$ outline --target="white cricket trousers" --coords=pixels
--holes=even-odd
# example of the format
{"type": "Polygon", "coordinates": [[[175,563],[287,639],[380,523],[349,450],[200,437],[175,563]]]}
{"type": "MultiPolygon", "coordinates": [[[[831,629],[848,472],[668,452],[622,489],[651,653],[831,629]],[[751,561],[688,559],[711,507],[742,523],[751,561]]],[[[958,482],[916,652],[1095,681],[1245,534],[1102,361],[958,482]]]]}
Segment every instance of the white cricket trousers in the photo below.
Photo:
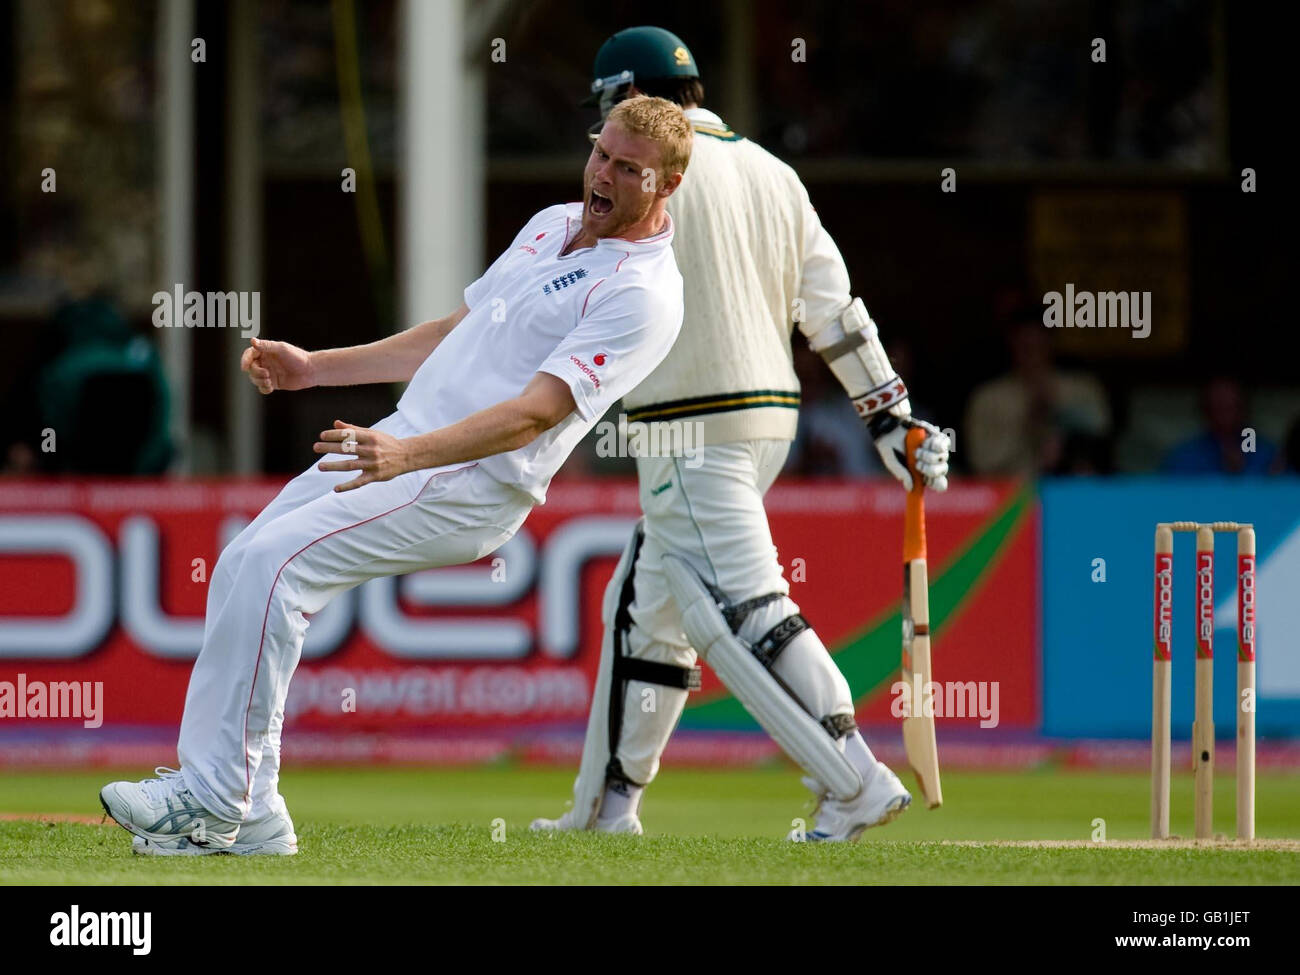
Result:
{"type": "MultiPolygon", "coordinates": [[[[177,751],[187,787],[207,809],[229,822],[260,818],[284,803],[278,794],[281,731],[290,680],[299,660],[310,614],[320,611],[334,596],[373,578],[474,561],[498,548],[521,527],[534,501],[524,492],[495,480],[473,464],[419,471],[338,494],[332,488],[357,476],[356,472],[322,472],[314,465],[298,476],[224,549],[212,573],[207,599],[203,645],[190,678],[177,751]]],[[[399,438],[422,434],[396,412],[372,427],[399,438]]],[[[338,460],[343,455],[328,455],[317,460],[338,460]]]]}
{"type": "MultiPolygon", "coordinates": [[[[800,607],[791,600],[762,500],[783,466],[791,444],[785,440],[747,440],[701,447],[695,463],[685,457],[637,458],[641,506],[645,516],[645,538],[634,568],[631,622],[627,638],[629,656],[682,667],[694,667],[697,655],[682,630],[681,612],[670,592],[661,566],[664,553],[673,553],[683,558],[732,605],[774,592],[784,597],[757,610],[740,626],[739,635],[753,642],[800,607]]],[[[656,776],[661,755],[685,705],[687,691],[628,680],[616,757],[630,780],[645,785],[656,776]],[[637,706],[648,690],[653,690],[654,709],[637,706]]],[[[850,688],[814,630],[801,632],[776,661],[775,671],[817,717],[854,713],[850,688]]],[[[615,578],[609,586],[621,587],[624,580],[615,578]]],[[[607,707],[607,701],[593,701],[593,707],[607,707]]]]}

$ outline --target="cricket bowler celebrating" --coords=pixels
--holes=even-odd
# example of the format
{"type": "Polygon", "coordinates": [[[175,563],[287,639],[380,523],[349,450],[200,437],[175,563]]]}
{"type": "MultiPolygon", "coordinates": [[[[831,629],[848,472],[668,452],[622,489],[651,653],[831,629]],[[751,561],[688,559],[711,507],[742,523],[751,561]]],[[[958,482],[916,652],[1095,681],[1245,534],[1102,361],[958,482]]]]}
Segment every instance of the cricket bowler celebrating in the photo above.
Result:
{"type": "Polygon", "coordinates": [[[629,423],[695,422],[703,434],[695,465],[674,457],[637,457],[642,518],[603,596],[604,639],[573,806],[557,820],[536,819],[533,829],[587,829],[641,834],[640,800],[694,685],[697,650],[768,733],[809,774],[805,781],[819,799],[816,825],[807,839],[853,841],[868,827],[889,822],[907,808],[912,798],[894,773],[875,758],[856,726],[851,690],[826,648],[791,600],[761,501],[783,465],[796,430],[799,388],[792,362],[791,337],[796,323],[846,389],[888,469],[910,490],[903,438],[917,425],[928,432],[914,459],[927,487],[945,491],[949,442],[937,428],[912,418],[905,384],[891,367],[863,301],[852,297],[846,265],[793,170],[698,106],[704,93],[693,56],[678,37],[657,27],[634,27],[614,35],[597,52],[592,89],[604,116],[638,92],[660,95],[682,104],[696,134],[691,178],[668,206],[678,228],[674,246],[685,280],[685,322],[674,348],[654,372],[623,400],[629,423]]]}
{"type": "Polygon", "coordinates": [[[107,813],[134,835],[136,852],[167,855],[231,852],[293,854],[298,841],[278,784],[283,708],[308,625],[304,615],[319,612],[332,597],[372,578],[474,561],[497,549],[518,530],[561,464],[608,407],[642,381],[670,350],[683,318],[682,283],[671,247],[674,229],[665,205],[682,182],[694,141],[691,127],[676,103],[642,96],[621,103],[609,114],[584,169],[582,202],[553,206],[534,215],[450,315],[364,346],[308,353],[287,343],[253,340],[241,364],[261,393],[328,385],[410,381],[394,413],[368,429],[337,420],[313,447],[318,454],[340,455],[297,476],[221,554],[209,585],[203,643],[188,688],[178,747],[180,771],[158,769],[160,778],[108,784],[99,795],[107,813]]]}

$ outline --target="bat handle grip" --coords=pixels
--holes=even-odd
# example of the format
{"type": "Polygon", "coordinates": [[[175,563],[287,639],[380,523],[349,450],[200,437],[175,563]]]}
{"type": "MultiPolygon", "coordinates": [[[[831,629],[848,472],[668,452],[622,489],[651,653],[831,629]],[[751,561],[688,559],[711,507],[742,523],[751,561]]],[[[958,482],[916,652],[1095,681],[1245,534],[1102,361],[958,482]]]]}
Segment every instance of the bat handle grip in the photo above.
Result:
{"type": "Polygon", "coordinates": [[[908,431],[905,438],[906,465],[912,476],[913,483],[905,501],[904,536],[904,562],[926,558],[926,543],[924,501],[924,482],[916,467],[915,454],[917,449],[926,437],[926,430],[917,427],[908,431]]]}
{"type": "Polygon", "coordinates": [[[924,484],[916,466],[915,452],[925,440],[926,432],[922,427],[914,427],[907,432],[905,439],[906,466],[913,479],[913,484],[909,494],[918,496],[924,491],[924,484]]]}

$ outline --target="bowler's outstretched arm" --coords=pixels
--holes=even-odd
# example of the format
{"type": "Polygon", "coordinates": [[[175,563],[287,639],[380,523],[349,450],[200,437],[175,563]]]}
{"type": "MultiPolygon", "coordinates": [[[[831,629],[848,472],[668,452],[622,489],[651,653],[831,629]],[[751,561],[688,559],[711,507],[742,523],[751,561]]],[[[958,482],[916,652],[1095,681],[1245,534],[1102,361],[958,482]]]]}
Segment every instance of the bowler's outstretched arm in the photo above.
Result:
{"type": "Polygon", "coordinates": [[[391,336],[365,345],[308,352],[288,343],[253,338],[241,358],[241,367],[263,395],[276,390],[295,390],[321,386],[341,386],[391,382],[408,382],[425,359],[470,311],[463,303],[456,311],[440,319],[424,322],[391,336]]]}

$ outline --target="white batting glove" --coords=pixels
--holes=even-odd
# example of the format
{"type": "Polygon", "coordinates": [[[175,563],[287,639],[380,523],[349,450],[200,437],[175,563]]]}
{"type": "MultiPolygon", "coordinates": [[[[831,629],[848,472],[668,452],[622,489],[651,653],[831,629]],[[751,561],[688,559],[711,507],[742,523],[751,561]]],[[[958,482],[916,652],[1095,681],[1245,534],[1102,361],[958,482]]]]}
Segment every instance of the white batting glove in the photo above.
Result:
{"type": "Polygon", "coordinates": [[[885,467],[910,492],[914,481],[906,463],[905,437],[911,428],[921,428],[928,433],[916,450],[914,461],[926,487],[937,492],[945,491],[948,485],[947,477],[951,444],[947,435],[930,423],[910,417],[900,419],[890,414],[880,413],[870,419],[867,425],[873,437],[875,445],[885,467]]]}

